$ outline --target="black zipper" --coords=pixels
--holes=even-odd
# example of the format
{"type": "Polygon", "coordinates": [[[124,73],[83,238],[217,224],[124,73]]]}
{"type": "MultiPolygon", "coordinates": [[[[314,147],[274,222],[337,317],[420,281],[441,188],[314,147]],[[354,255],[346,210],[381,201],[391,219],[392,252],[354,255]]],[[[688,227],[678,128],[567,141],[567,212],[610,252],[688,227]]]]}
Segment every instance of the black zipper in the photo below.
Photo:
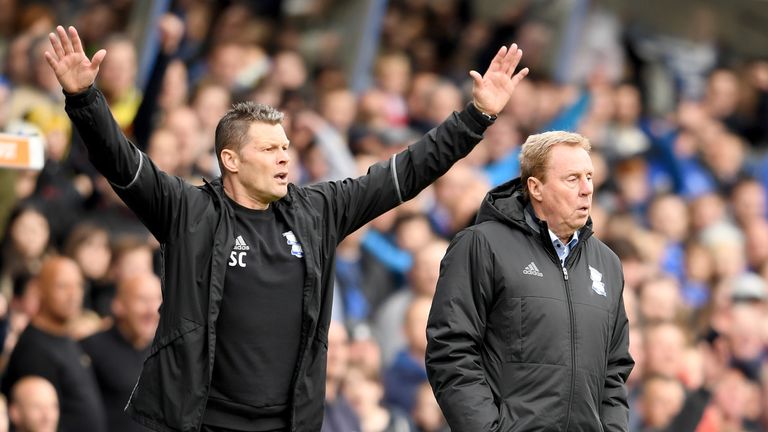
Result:
{"type": "Polygon", "coordinates": [[[545,250],[556,265],[562,269],[562,276],[567,300],[569,316],[569,321],[571,334],[570,338],[571,368],[571,381],[566,416],[565,430],[567,431],[569,426],[572,409],[573,396],[575,391],[576,371],[576,357],[575,336],[576,326],[574,320],[574,315],[573,304],[570,289],[568,272],[567,268],[573,262],[574,258],[586,241],[593,233],[589,230],[582,230],[576,247],[570,251],[564,263],[561,262],[549,236],[545,226],[540,232],[541,238],[545,245],[545,250]]]}
{"type": "Polygon", "coordinates": [[[572,405],[575,389],[576,373],[577,369],[576,364],[576,353],[575,338],[576,326],[575,322],[572,298],[570,290],[569,277],[567,268],[571,266],[576,256],[584,246],[586,242],[592,234],[592,230],[581,230],[578,242],[573,250],[570,250],[569,253],[561,267],[569,311],[569,318],[571,330],[571,361],[572,367],[571,388],[569,394],[569,399],[566,420],[566,425],[565,430],[567,431],[569,426],[572,409],[572,405]]]}
{"type": "Polygon", "coordinates": [[[569,318],[571,334],[570,340],[571,344],[571,382],[568,400],[568,404],[565,430],[567,431],[569,426],[572,408],[573,396],[575,390],[576,370],[576,364],[575,329],[573,305],[570,290],[568,272],[566,267],[562,267],[562,272],[569,312],[569,318]]]}

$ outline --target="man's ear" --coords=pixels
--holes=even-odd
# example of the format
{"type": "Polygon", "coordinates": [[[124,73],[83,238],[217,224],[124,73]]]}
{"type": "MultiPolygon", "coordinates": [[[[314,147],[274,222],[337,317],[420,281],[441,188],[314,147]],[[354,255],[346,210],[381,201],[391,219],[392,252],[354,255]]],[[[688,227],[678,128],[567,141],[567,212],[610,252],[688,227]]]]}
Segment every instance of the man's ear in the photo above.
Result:
{"type": "Polygon", "coordinates": [[[543,201],[542,194],[542,182],[538,179],[532,176],[527,178],[527,185],[530,199],[539,202],[543,201]]]}
{"type": "Polygon", "coordinates": [[[223,167],[228,171],[234,173],[239,171],[239,158],[236,152],[231,149],[223,149],[220,154],[221,159],[223,167]]]}
{"type": "Polygon", "coordinates": [[[8,409],[8,413],[9,419],[10,420],[12,424],[17,425],[22,422],[21,416],[21,412],[20,414],[19,409],[16,403],[9,403],[8,409]]]}
{"type": "Polygon", "coordinates": [[[111,306],[111,310],[114,317],[122,318],[125,314],[125,308],[123,302],[121,298],[117,296],[115,296],[112,301],[111,306]]]}

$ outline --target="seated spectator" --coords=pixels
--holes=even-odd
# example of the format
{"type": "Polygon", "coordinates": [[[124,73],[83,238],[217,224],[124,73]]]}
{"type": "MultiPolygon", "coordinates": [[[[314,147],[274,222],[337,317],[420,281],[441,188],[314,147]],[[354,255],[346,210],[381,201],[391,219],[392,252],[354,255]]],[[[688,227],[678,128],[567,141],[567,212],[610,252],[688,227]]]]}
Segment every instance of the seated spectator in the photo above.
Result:
{"type": "Polygon", "coordinates": [[[321,432],[344,432],[361,430],[359,418],[341,391],[342,382],[348,370],[349,345],[349,337],[346,329],[339,321],[331,321],[328,333],[328,346],[326,376],[326,392],[325,411],[321,432]]]}
{"type": "Polygon", "coordinates": [[[760,378],[761,369],[768,358],[768,345],[766,345],[765,336],[766,320],[764,316],[764,303],[766,298],[765,285],[759,277],[752,275],[755,279],[752,283],[756,286],[748,287],[746,281],[739,282],[738,288],[742,291],[749,289],[755,289],[754,293],[734,291],[732,297],[736,302],[731,308],[731,321],[726,336],[729,343],[732,357],[731,366],[739,370],[749,379],[758,382],[760,378]],[[762,288],[762,293],[757,289],[762,288]],[[750,301],[749,296],[753,296],[750,301]]]}
{"type": "Polygon", "coordinates": [[[680,286],[678,281],[673,277],[666,275],[653,277],[647,280],[640,286],[639,297],[641,318],[646,322],[654,322],[673,321],[682,316],[685,311],[682,299],[680,286]]]}
{"type": "Polygon", "coordinates": [[[743,230],[752,222],[758,220],[765,220],[768,215],[768,193],[762,183],[755,179],[751,178],[745,178],[739,180],[734,186],[730,197],[733,215],[736,222],[743,230]]]}
{"type": "Polygon", "coordinates": [[[369,315],[396,286],[388,269],[368,250],[362,248],[362,241],[368,231],[368,224],[345,238],[337,247],[335,268],[336,286],[340,297],[333,300],[344,306],[342,310],[347,323],[353,325],[369,318],[369,315]]]}
{"type": "Polygon", "coordinates": [[[112,259],[108,273],[110,283],[103,284],[98,291],[91,293],[94,310],[102,316],[109,316],[112,311],[112,301],[115,295],[117,285],[125,279],[135,275],[153,272],[153,250],[148,242],[134,236],[124,236],[115,240],[112,249],[112,259]]]}
{"type": "Polygon", "coordinates": [[[392,365],[384,371],[385,402],[390,406],[395,407],[405,412],[411,412],[415,402],[416,395],[419,385],[427,381],[425,358],[427,341],[426,336],[426,329],[432,298],[427,296],[419,296],[412,299],[406,313],[403,326],[405,331],[407,345],[396,356],[392,365]]]}
{"type": "Polygon", "coordinates": [[[149,138],[148,149],[147,148],[148,155],[160,170],[172,175],[176,175],[178,171],[179,161],[178,155],[179,153],[179,144],[178,139],[172,131],[164,128],[158,128],[153,131],[149,138]]]}
{"type": "Polygon", "coordinates": [[[109,38],[103,46],[111,53],[105,60],[100,71],[98,84],[105,96],[115,119],[123,130],[127,130],[131,124],[141,103],[142,95],[135,83],[138,70],[138,60],[135,45],[131,39],[123,35],[114,35],[109,38]]]}
{"type": "Polygon", "coordinates": [[[760,270],[768,265],[768,218],[756,219],[750,222],[744,227],[746,242],[746,253],[749,269],[756,272],[760,272],[760,270]]]}
{"type": "Polygon", "coordinates": [[[13,210],[8,220],[5,232],[2,238],[2,248],[0,258],[0,291],[9,299],[13,279],[21,275],[35,275],[39,270],[44,258],[52,252],[49,242],[50,236],[50,224],[40,209],[30,204],[21,204],[13,210]]]}
{"type": "Polygon", "coordinates": [[[406,414],[396,409],[389,409],[381,405],[384,393],[383,385],[377,371],[368,369],[353,363],[347,371],[343,384],[343,393],[353,409],[359,417],[361,422],[362,432],[411,432],[413,428],[406,414]]]}
{"type": "Polygon", "coordinates": [[[750,412],[750,407],[755,405],[752,400],[755,394],[751,390],[752,383],[737,369],[728,369],[713,386],[712,401],[710,407],[717,414],[715,418],[719,418],[720,431],[754,431],[754,418],[750,418],[755,414],[750,412]]]}
{"type": "Polygon", "coordinates": [[[411,416],[418,432],[450,432],[449,428],[441,410],[434,396],[431,386],[427,383],[422,383],[418,388],[411,416]]]}
{"type": "MultiPolygon", "coordinates": [[[[195,165],[197,160],[201,155],[203,151],[203,140],[201,127],[199,118],[193,109],[187,106],[181,106],[167,113],[161,126],[162,127],[171,131],[177,137],[177,155],[178,163],[175,174],[196,184],[201,184],[195,165]]],[[[208,175],[211,173],[199,173],[208,175]]]]}
{"type": "Polygon", "coordinates": [[[682,408],[685,397],[685,391],[681,383],[677,379],[661,376],[654,376],[646,378],[643,384],[643,389],[641,410],[642,412],[642,431],[647,432],[664,431],[682,408]]]}
{"type": "Polygon", "coordinates": [[[60,413],[59,402],[56,390],[52,384],[44,378],[31,375],[20,379],[13,387],[11,391],[11,401],[7,411],[16,432],[56,432],[58,427],[60,413]]]}
{"type": "Polygon", "coordinates": [[[152,273],[142,273],[122,279],[118,286],[116,295],[112,303],[112,313],[115,321],[112,327],[83,340],[81,344],[84,350],[90,357],[106,410],[108,430],[114,432],[145,431],[144,427],[132,421],[123,411],[138,378],[144,361],[149,354],[150,348],[159,320],[158,310],[162,301],[160,279],[152,273]]]}
{"type": "Polygon", "coordinates": [[[94,310],[94,300],[105,289],[110,289],[107,274],[112,256],[109,234],[106,230],[91,222],[84,222],[74,227],[68,237],[63,250],[64,254],[77,262],[85,279],[86,286],[84,300],[84,308],[94,310]]]}
{"type": "Polygon", "coordinates": [[[685,272],[682,284],[682,294],[684,302],[689,306],[695,309],[703,307],[708,301],[711,295],[712,284],[714,277],[714,268],[713,259],[707,248],[697,241],[689,241],[686,246],[684,251],[685,265],[685,272]]]}
{"type": "Polygon", "coordinates": [[[689,227],[688,208],[680,196],[669,194],[663,194],[655,197],[650,204],[648,211],[649,224],[653,231],[662,235],[665,243],[662,260],[662,270],[682,280],[684,270],[684,254],[683,243],[688,233],[689,227]]]}
{"type": "Polygon", "coordinates": [[[670,322],[655,323],[645,327],[643,345],[645,349],[644,366],[644,373],[648,376],[657,375],[673,379],[677,379],[682,373],[685,349],[687,345],[685,332],[681,326],[670,322]]]}
{"type": "Polygon", "coordinates": [[[436,240],[423,246],[415,252],[413,264],[408,274],[408,287],[395,292],[382,303],[374,319],[374,333],[381,347],[383,361],[386,366],[391,365],[397,355],[406,345],[406,339],[403,324],[407,309],[413,298],[419,296],[427,296],[431,298],[434,294],[440,270],[440,263],[449,244],[443,240],[436,240]]]}
{"type": "Polygon", "coordinates": [[[10,357],[8,365],[2,380],[2,390],[6,395],[16,382],[28,375],[38,375],[50,381],[58,393],[61,404],[61,426],[64,431],[106,431],[105,416],[100,394],[91,365],[83,360],[85,354],[69,333],[81,313],[83,293],[83,277],[76,263],[67,257],[51,257],[44,262],[38,278],[39,309],[29,325],[20,336],[15,348],[10,357]]]}
{"type": "Polygon", "coordinates": [[[701,242],[707,247],[712,256],[716,277],[721,280],[737,276],[747,269],[744,234],[737,227],[729,223],[718,223],[708,227],[700,233],[701,242]]]}
{"type": "Polygon", "coordinates": [[[471,166],[464,162],[460,162],[434,183],[434,187],[436,202],[430,213],[430,219],[438,234],[446,238],[450,238],[473,221],[480,204],[488,188],[488,182],[483,176],[478,174],[471,166]]]}

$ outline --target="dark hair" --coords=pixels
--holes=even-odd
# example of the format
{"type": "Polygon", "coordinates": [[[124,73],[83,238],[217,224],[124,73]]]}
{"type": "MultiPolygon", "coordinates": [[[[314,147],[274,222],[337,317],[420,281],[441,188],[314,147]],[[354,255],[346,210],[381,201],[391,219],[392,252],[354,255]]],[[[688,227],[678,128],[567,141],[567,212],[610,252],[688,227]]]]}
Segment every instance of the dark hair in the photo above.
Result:
{"type": "Polygon", "coordinates": [[[281,124],[285,114],[268,105],[248,101],[234,104],[230,110],[224,115],[217,125],[215,133],[215,149],[217,158],[222,174],[226,172],[222,163],[221,156],[221,152],[225,149],[232,149],[239,150],[240,148],[247,139],[248,132],[252,123],[257,122],[267,123],[272,125],[281,124]]]}
{"type": "Polygon", "coordinates": [[[32,200],[26,200],[18,203],[11,211],[5,222],[4,231],[0,240],[0,271],[13,277],[20,272],[34,273],[33,269],[28,267],[30,263],[16,251],[11,234],[14,224],[24,215],[28,213],[34,213],[42,216],[49,228],[49,239],[42,256],[44,256],[51,251],[51,241],[50,222],[47,217],[40,204],[32,200]]]}
{"type": "Polygon", "coordinates": [[[109,240],[109,232],[104,228],[95,223],[86,221],[75,226],[67,237],[63,250],[64,255],[74,259],[78,249],[90,239],[95,236],[100,235],[104,235],[109,240]]]}

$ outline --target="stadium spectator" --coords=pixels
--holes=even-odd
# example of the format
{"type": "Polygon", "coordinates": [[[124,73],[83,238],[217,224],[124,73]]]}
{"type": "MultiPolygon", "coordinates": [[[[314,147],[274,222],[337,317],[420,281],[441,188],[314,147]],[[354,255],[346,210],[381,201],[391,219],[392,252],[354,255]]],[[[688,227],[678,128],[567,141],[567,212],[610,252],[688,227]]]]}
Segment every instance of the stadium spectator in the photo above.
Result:
{"type": "Polygon", "coordinates": [[[114,321],[113,327],[80,341],[83,349],[91,359],[92,365],[102,396],[106,413],[108,430],[116,432],[143,431],[148,430],[132,420],[124,413],[124,409],[141,371],[142,366],[150,351],[150,347],[159,319],[158,311],[162,298],[159,278],[152,273],[144,273],[131,274],[118,283],[116,295],[112,302],[112,314],[114,321]]]}
{"type": "Polygon", "coordinates": [[[51,257],[44,262],[38,277],[38,287],[40,298],[40,308],[20,337],[11,355],[2,380],[2,391],[7,395],[17,381],[28,375],[37,375],[49,380],[56,390],[61,404],[61,427],[65,430],[75,430],[106,431],[106,419],[100,393],[90,362],[84,361],[85,355],[75,340],[70,337],[71,328],[81,315],[84,282],[79,267],[72,259],[61,257],[51,257]]]}
{"type": "Polygon", "coordinates": [[[8,415],[16,432],[54,432],[58,430],[60,414],[60,407],[56,389],[48,380],[39,376],[29,375],[18,380],[11,389],[11,399],[8,408],[8,415]]]}

